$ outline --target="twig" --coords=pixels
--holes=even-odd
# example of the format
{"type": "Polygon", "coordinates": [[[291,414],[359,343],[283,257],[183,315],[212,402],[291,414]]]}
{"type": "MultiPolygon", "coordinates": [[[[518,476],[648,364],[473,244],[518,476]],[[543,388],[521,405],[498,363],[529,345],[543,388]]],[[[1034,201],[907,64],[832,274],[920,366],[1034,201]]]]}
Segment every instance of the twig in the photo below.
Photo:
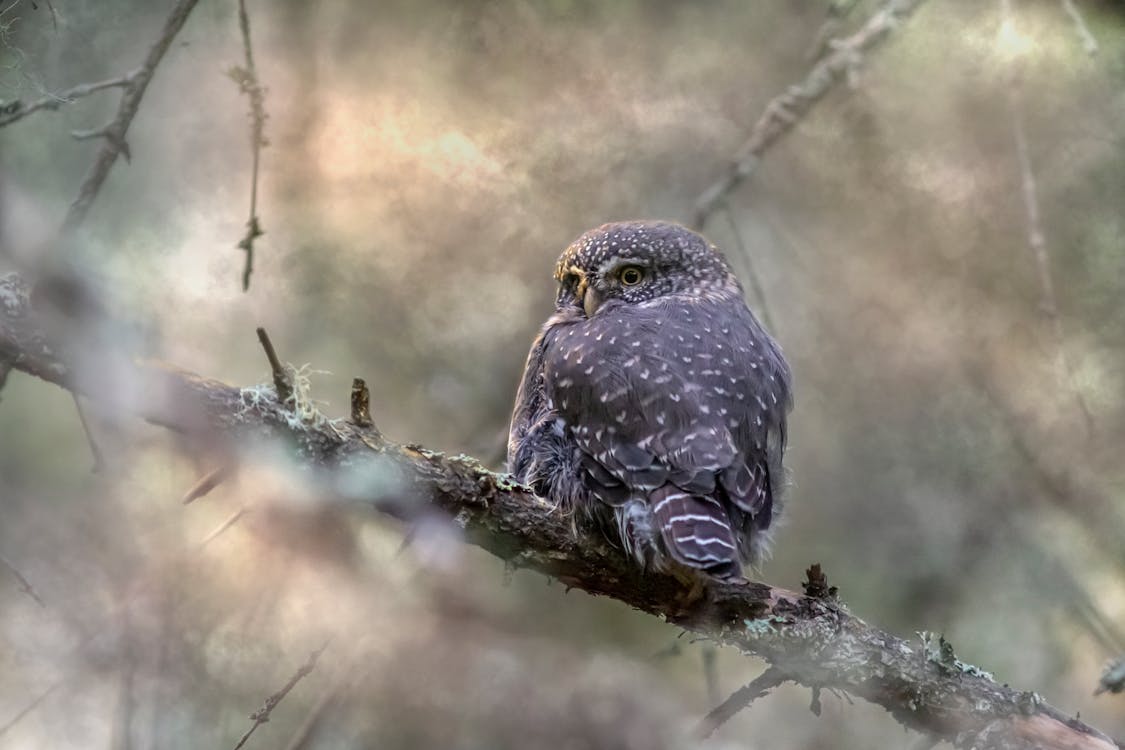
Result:
{"type": "Polygon", "coordinates": [[[1092,57],[1097,55],[1099,48],[1098,44],[1077,7],[1072,0],[1060,0],[1065,11],[1073,21],[1075,28],[1083,47],[1087,54],[1092,57]]]}
{"type": "MultiPolygon", "coordinates": [[[[1037,267],[1041,293],[1040,310],[1051,325],[1056,347],[1056,364],[1059,379],[1068,387],[1083,418],[1088,437],[1094,434],[1095,425],[1092,413],[1078,385],[1073,364],[1066,350],[1066,338],[1055,292],[1046,240],[1041,218],[1036,178],[1032,166],[1023,113],[1020,72],[1017,68],[1013,75],[1009,87],[1009,108],[1021,182],[1027,232],[1027,240],[1037,267]]],[[[1000,0],[1001,15],[1005,24],[1013,24],[1012,0],[1000,0]]]]}
{"type": "Polygon", "coordinates": [[[231,527],[238,521],[248,512],[249,508],[244,505],[239,508],[211,532],[198,544],[197,549],[201,551],[219,536],[231,527]]]}
{"type": "Polygon", "coordinates": [[[254,723],[246,732],[235,746],[233,750],[240,750],[260,725],[269,721],[271,713],[276,707],[296,685],[299,681],[312,672],[321,654],[328,647],[329,641],[311,653],[308,660],[297,671],[282,688],[267,698],[262,708],[250,715],[254,723]]]}
{"type": "Polygon", "coordinates": [[[103,454],[94,435],[83,407],[82,406],[78,395],[72,393],[73,402],[75,406],[78,417],[91,452],[94,463],[91,471],[96,474],[100,474],[104,472],[106,467],[103,454]]]}
{"type": "Polygon", "coordinates": [[[286,403],[293,397],[293,386],[289,379],[288,372],[280,360],[264,328],[257,327],[257,335],[266,355],[270,365],[275,386],[278,396],[279,402],[286,403]]]}
{"type": "Polygon", "coordinates": [[[374,425],[370,412],[370,396],[368,387],[362,378],[354,378],[351,393],[351,422],[359,427],[370,428],[374,425]]]}
{"type": "Polygon", "coordinates": [[[204,496],[221,484],[232,475],[236,466],[235,462],[226,462],[203,476],[183,495],[181,502],[186,505],[204,496]]]}
{"type": "Polygon", "coordinates": [[[266,115],[264,105],[265,90],[258,78],[252,51],[249,16],[245,7],[245,0],[239,0],[239,23],[245,55],[245,66],[231,68],[227,74],[238,84],[240,91],[249,98],[251,107],[250,143],[252,152],[252,171],[249,216],[246,233],[236,246],[245,252],[245,262],[242,277],[242,291],[248,291],[253,268],[254,240],[264,234],[256,210],[261,149],[269,144],[264,134],[266,115]]]}
{"type": "Polygon", "coordinates": [[[773,320],[762,280],[757,272],[756,265],[748,252],[736,220],[729,203],[724,203],[724,213],[727,218],[729,225],[739,251],[739,257],[745,261],[745,266],[752,290],[759,304],[762,320],[771,332],[777,333],[773,320]]]}
{"type": "Polygon", "coordinates": [[[123,147],[128,129],[137,112],[146,89],[162,59],[199,0],[178,0],[166,20],[160,36],[149,50],[141,67],[130,76],[130,83],[124,89],[116,116],[107,128],[107,136],[97,157],[81,186],[64,219],[61,230],[63,235],[71,234],[85,219],[93,202],[123,147]]]}
{"type": "Polygon", "coordinates": [[[817,63],[802,80],[771,100],[746,141],[731,159],[725,173],[701,194],[696,203],[693,226],[701,230],[720,203],[752,173],[766,150],[796,125],[832,88],[838,81],[852,75],[862,54],[872,49],[912,14],[925,0],[888,0],[854,35],[831,44],[832,52],[817,63]]]}
{"type": "Polygon", "coordinates": [[[351,670],[351,664],[349,663],[343,667],[331,686],[327,689],[307,715],[294,735],[286,746],[285,750],[303,750],[314,736],[323,719],[325,713],[336,699],[344,685],[347,677],[351,670]]]}
{"type": "Polygon", "coordinates": [[[128,88],[138,73],[134,72],[115,78],[88,84],[81,84],[56,94],[50,94],[26,105],[19,101],[11,102],[3,106],[3,113],[0,117],[0,128],[9,125],[39,110],[45,110],[56,111],[63,105],[100,91],[112,88],[128,88]]]}
{"type": "Polygon", "coordinates": [[[767,694],[771,690],[789,679],[783,672],[775,667],[770,666],[762,674],[746,685],[736,691],[721,704],[708,713],[696,727],[695,734],[698,739],[706,739],[719,727],[740,711],[747,707],[755,700],[767,694]]]}
{"type": "Polygon", "coordinates": [[[0,563],[10,571],[20,584],[20,591],[34,600],[40,607],[45,608],[45,603],[28,581],[16,567],[4,557],[0,554],[0,563]]]}
{"type": "Polygon", "coordinates": [[[61,686],[62,682],[56,682],[35,698],[8,721],[4,725],[0,726],[0,738],[5,734],[21,720],[39,706],[43,702],[57,689],[61,686]]]}

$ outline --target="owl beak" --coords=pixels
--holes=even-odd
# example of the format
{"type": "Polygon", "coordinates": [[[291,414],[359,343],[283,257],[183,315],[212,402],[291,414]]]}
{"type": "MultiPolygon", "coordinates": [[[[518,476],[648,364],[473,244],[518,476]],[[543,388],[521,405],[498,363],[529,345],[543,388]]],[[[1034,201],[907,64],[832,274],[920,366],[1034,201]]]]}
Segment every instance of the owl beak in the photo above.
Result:
{"type": "Polygon", "coordinates": [[[587,318],[592,318],[602,301],[596,290],[588,284],[583,295],[583,307],[587,318]]]}

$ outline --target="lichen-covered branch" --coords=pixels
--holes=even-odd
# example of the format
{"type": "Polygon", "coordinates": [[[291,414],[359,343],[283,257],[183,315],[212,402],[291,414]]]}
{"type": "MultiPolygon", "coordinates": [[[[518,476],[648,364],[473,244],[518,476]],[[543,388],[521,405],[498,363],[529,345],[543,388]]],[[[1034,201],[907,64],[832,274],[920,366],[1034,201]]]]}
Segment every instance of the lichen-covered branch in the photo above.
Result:
{"type": "MultiPolygon", "coordinates": [[[[471,457],[442,455],[417,445],[388,442],[367,420],[331,420],[279,402],[271,385],[242,389],[163,365],[140,363],[129,372],[131,400],[102,406],[125,410],[177,431],[234,447],[256,440],[277,440],[326,498],[355,502],[404,519],[435,510],[447,513],[467,539],[514,566],[536,570],[589,593],[610,597],[703,636],[765,659],[789,680],[808,687],[839,689],[882,706],[905,726],[968,748],[1066,748],[1108,750],[1117,746],[1107,736],[1049,706],[1039,695],[1003,686],[981,670],[958,660],[947,640],[929,635],[909,642],[867,624],[842,607],[821,571],[812,569],[803,594],[755,582],[711,582],[702,591],[670,573],[644,572],[599,534],[574,533],[571,519],[505,476],[488,471],[471,457]]],[[[28,302],[26,285],[15,275],[0,277],[0,356],[19,370],[83,394],[95,405],[102,396],[94,378],[74,368],[72,355],[42,333],[28,302]]],[[[89,351],[80,358],[89,368],[89,351]]]]}
{"type": "Polygon", "coordinates": [[[862,60],[862,55],[881,42],[922,4],[925,0],[887,0],[856,33],[844,39],[829,42],[830,53],[822,57],[803,79],[770,100],[748,138],[731,159],[723,174],[701,194],[696,203],[693,226],[700,230],[720,204],[754,171],[760,158],[771,145],[788,132],[841,80],[853,75],[862,60]]]}

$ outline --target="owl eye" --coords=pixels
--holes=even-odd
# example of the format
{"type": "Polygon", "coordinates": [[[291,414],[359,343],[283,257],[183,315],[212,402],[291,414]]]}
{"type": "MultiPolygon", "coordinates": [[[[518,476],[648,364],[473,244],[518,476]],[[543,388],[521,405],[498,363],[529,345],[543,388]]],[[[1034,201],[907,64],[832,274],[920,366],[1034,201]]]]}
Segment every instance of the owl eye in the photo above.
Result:
{"type": "Polygon", "coordinates": [[[626,286],[633,286],[639,284],[643,279],[644,273],[642,269],[636,266],[625,266],[619,270],[617,276],[621,283],[626,286]]]}

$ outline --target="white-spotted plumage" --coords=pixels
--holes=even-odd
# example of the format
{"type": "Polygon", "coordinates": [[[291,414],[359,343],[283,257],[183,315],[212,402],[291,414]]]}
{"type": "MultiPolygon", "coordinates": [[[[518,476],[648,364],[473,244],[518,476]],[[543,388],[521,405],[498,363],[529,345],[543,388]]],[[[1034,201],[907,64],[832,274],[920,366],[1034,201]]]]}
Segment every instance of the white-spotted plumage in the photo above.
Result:
{"type": "Polygon", "coordinates": [[[560,286],[555,312],[532,347],[514,411],[509,444],[509,467],[514,475],[560,505],[612,522],[622,542],[643,563],[665,564],[669,560],[721,577],[738,575],[742,562],[757,560],[762,555],[771,525],[779,510],[790,374],[780,350],[744,304],[741,288],[722,255],[699,235],[680,226],[662,222],[633,222],[605,225],[582,236],[561,255],[555,270],[560,286]],[[543,429],[562,422],[564,429],[543,429]]]}

